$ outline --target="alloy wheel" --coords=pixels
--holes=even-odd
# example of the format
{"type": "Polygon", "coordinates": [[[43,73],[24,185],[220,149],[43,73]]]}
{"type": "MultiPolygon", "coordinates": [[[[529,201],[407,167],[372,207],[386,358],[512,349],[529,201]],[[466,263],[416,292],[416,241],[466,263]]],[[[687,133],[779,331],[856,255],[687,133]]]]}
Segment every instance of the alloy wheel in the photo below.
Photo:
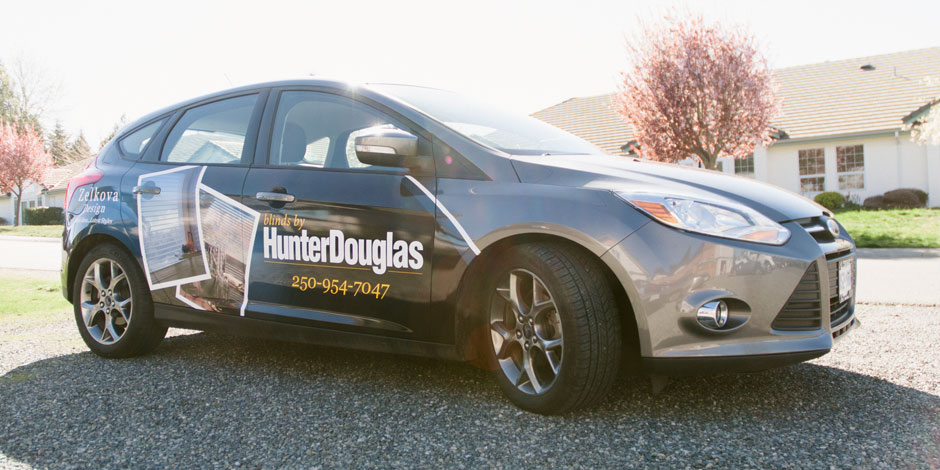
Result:
{"type": "Polygon", "coordinates": [[[507,379],[523,393],[540,395],[548,391],[555,383],[562,367],[563,340],[561,320],[554,298],[544,282],[533,273],[523,269],[514,269],[497,286],[490,312],[490,326],[493,345],[497,360],[507,379]]]}
{"type": "Polygon", "coordinates": [[[113,344],[122,338],[131,320],[132,298],[129,282],[125,271],[116,261],[106,258],[102,258],[95,261],[89,266],[84,275],[81,288],[81,308],[83,323],[90,336],[97,342],[107,345],[113,344]]]}

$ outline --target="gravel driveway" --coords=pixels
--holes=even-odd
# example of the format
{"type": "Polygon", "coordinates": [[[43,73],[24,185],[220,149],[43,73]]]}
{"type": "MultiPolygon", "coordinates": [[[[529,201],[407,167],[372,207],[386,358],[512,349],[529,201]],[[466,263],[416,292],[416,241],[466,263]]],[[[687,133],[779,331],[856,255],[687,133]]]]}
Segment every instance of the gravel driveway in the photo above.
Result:
{"type": "Polygon", "coordinates": [[[199,468],[421,467],[478,468],[562,467],[761,468],[940,468],[940,312],[937,308],[863,305],[857,309],[864,326],[838,344],[833,353],[810,363],[755,374],[676,379],[659,395],[651,396],[646,380],[623,380],[604,406],[565,417],[545,417],[521,412],[506,402],[486,373],[464,364],[178,331],[151,356],[132,360],[102,360],[85,351],[69,316],[0,319],[0,468],[147,468],[164,467],[199,468]]]}

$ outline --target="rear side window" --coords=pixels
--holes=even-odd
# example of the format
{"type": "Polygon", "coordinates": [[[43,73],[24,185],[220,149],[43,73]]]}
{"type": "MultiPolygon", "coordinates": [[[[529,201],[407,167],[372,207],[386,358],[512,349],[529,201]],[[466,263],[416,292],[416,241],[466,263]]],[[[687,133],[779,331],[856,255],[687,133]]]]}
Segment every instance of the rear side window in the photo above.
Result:
{"type": "Polygon", "coordinates": [[[162,119],[145,126],[129,134],[120,141],[120,148],[124,155],[133,158],[139,158],[155,134],[163,124],[166,119],[162,119]]]}
{"type": "Polygon", "coordinates": [[[161,155],[161,161],[177,163],[218,164],[240,164],[250,119],[257,100],[257,95],[249,95],[214,102],[187,110],[169,133],[161,155]]]}

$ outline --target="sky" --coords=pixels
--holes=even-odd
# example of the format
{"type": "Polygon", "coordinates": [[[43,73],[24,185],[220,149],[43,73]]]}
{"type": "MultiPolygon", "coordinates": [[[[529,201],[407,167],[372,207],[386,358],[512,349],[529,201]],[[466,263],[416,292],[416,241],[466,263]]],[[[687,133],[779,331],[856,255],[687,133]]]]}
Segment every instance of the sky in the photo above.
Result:
{"type": "Polygon", "coordinates": [[[123,115],[129,120],[186,99],[239,85],[309,76],[364,82],[390,82],[423,85],[456,91],[526,115],[574,96],[587,96],[615,91],[618,74],[627,67],[624,42],[644,22],[654,21],[670,11],[691,12],[711,20],[747,28],[757,39],[773,68],[940,46],[936,22],[940,15],[940,1],[719,1],[557,1],[475,0],[469,2],[388,0],[384,1],[187,1],[165,0],[159,2],[30,0],[4,3],[0,41],[0,61],[7,65],[18,58],[43,73],[43,78],[61,84],[57,99],[43,120],[49,127],[58,119],[72,135],[82,130],[93,149],[123,115]]]}

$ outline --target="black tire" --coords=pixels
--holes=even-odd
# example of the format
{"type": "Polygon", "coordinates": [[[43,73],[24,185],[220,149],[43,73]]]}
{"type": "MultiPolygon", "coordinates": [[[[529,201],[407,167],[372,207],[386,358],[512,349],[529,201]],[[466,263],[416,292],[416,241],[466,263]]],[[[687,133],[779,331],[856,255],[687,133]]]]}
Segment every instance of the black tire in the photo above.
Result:
{"type": "MultiPolygon", "coordinates": [[[[554,303],[563,334],[563,345],[560,355],[560,368],[549,387],[540,393],[526,392],[512,382],[497,358],[495,339],[486,342],[484,347],[490,367],[494,369],[495,379],[507,397],[520,408],[540,414],[559,414],[594,404],[606,396],[618,375],[622,351],[622,344],[620,317],[613,292],[597,260],[588,253],[561,243],[531,243],[514,247],[499,255],[487,277],[486,310],[482,316],[486,318],[487,332],[499,303],[506,301],[496,288],[514,272],[529,272],[537,277],[554,303]]],[[[537,350],[533,347],[531,353],[534,358],[537,350]]],[[[548,356],[547,349],[542,349],[542,354],[548,356]]]]}
{"type": "Polygon", "coordinates": [[[157,347],[166,335],[167,327],[155,321],[153,314],[153,304],[150,292],[144,275],[135,259],[124,250],[113,244],[102,244],[92,249],[81,261],[74,280],[72,302],[76,323],[83,340],[90,350],[100,356],[108,358],[125,358],[139,356],[150,352],[157,347]],[[91,266],[99,262],[102,266],[109,261],[114,263],[126,277],[126,284],[118,282],[114,290],[103,298],[97,293],[87,300],[95,300],[92,304],[105,303],[111,300],[116,304],[130,298],[128,320],[123,324],[123,317],[114,310],[109,314],[99,311],[93,315],[93,327],[86,327],[82,304],[83,294],[92,293],[95,283],[84,284],[85,276],[91,266]],[[111,331],[119,331],[116,341],[104,325],[107,315],[112,315],[125,326],[113,326],[111,331]],[[91,334],[93,329],[97,335],[100,331],[100,340],[91,334]]]}

